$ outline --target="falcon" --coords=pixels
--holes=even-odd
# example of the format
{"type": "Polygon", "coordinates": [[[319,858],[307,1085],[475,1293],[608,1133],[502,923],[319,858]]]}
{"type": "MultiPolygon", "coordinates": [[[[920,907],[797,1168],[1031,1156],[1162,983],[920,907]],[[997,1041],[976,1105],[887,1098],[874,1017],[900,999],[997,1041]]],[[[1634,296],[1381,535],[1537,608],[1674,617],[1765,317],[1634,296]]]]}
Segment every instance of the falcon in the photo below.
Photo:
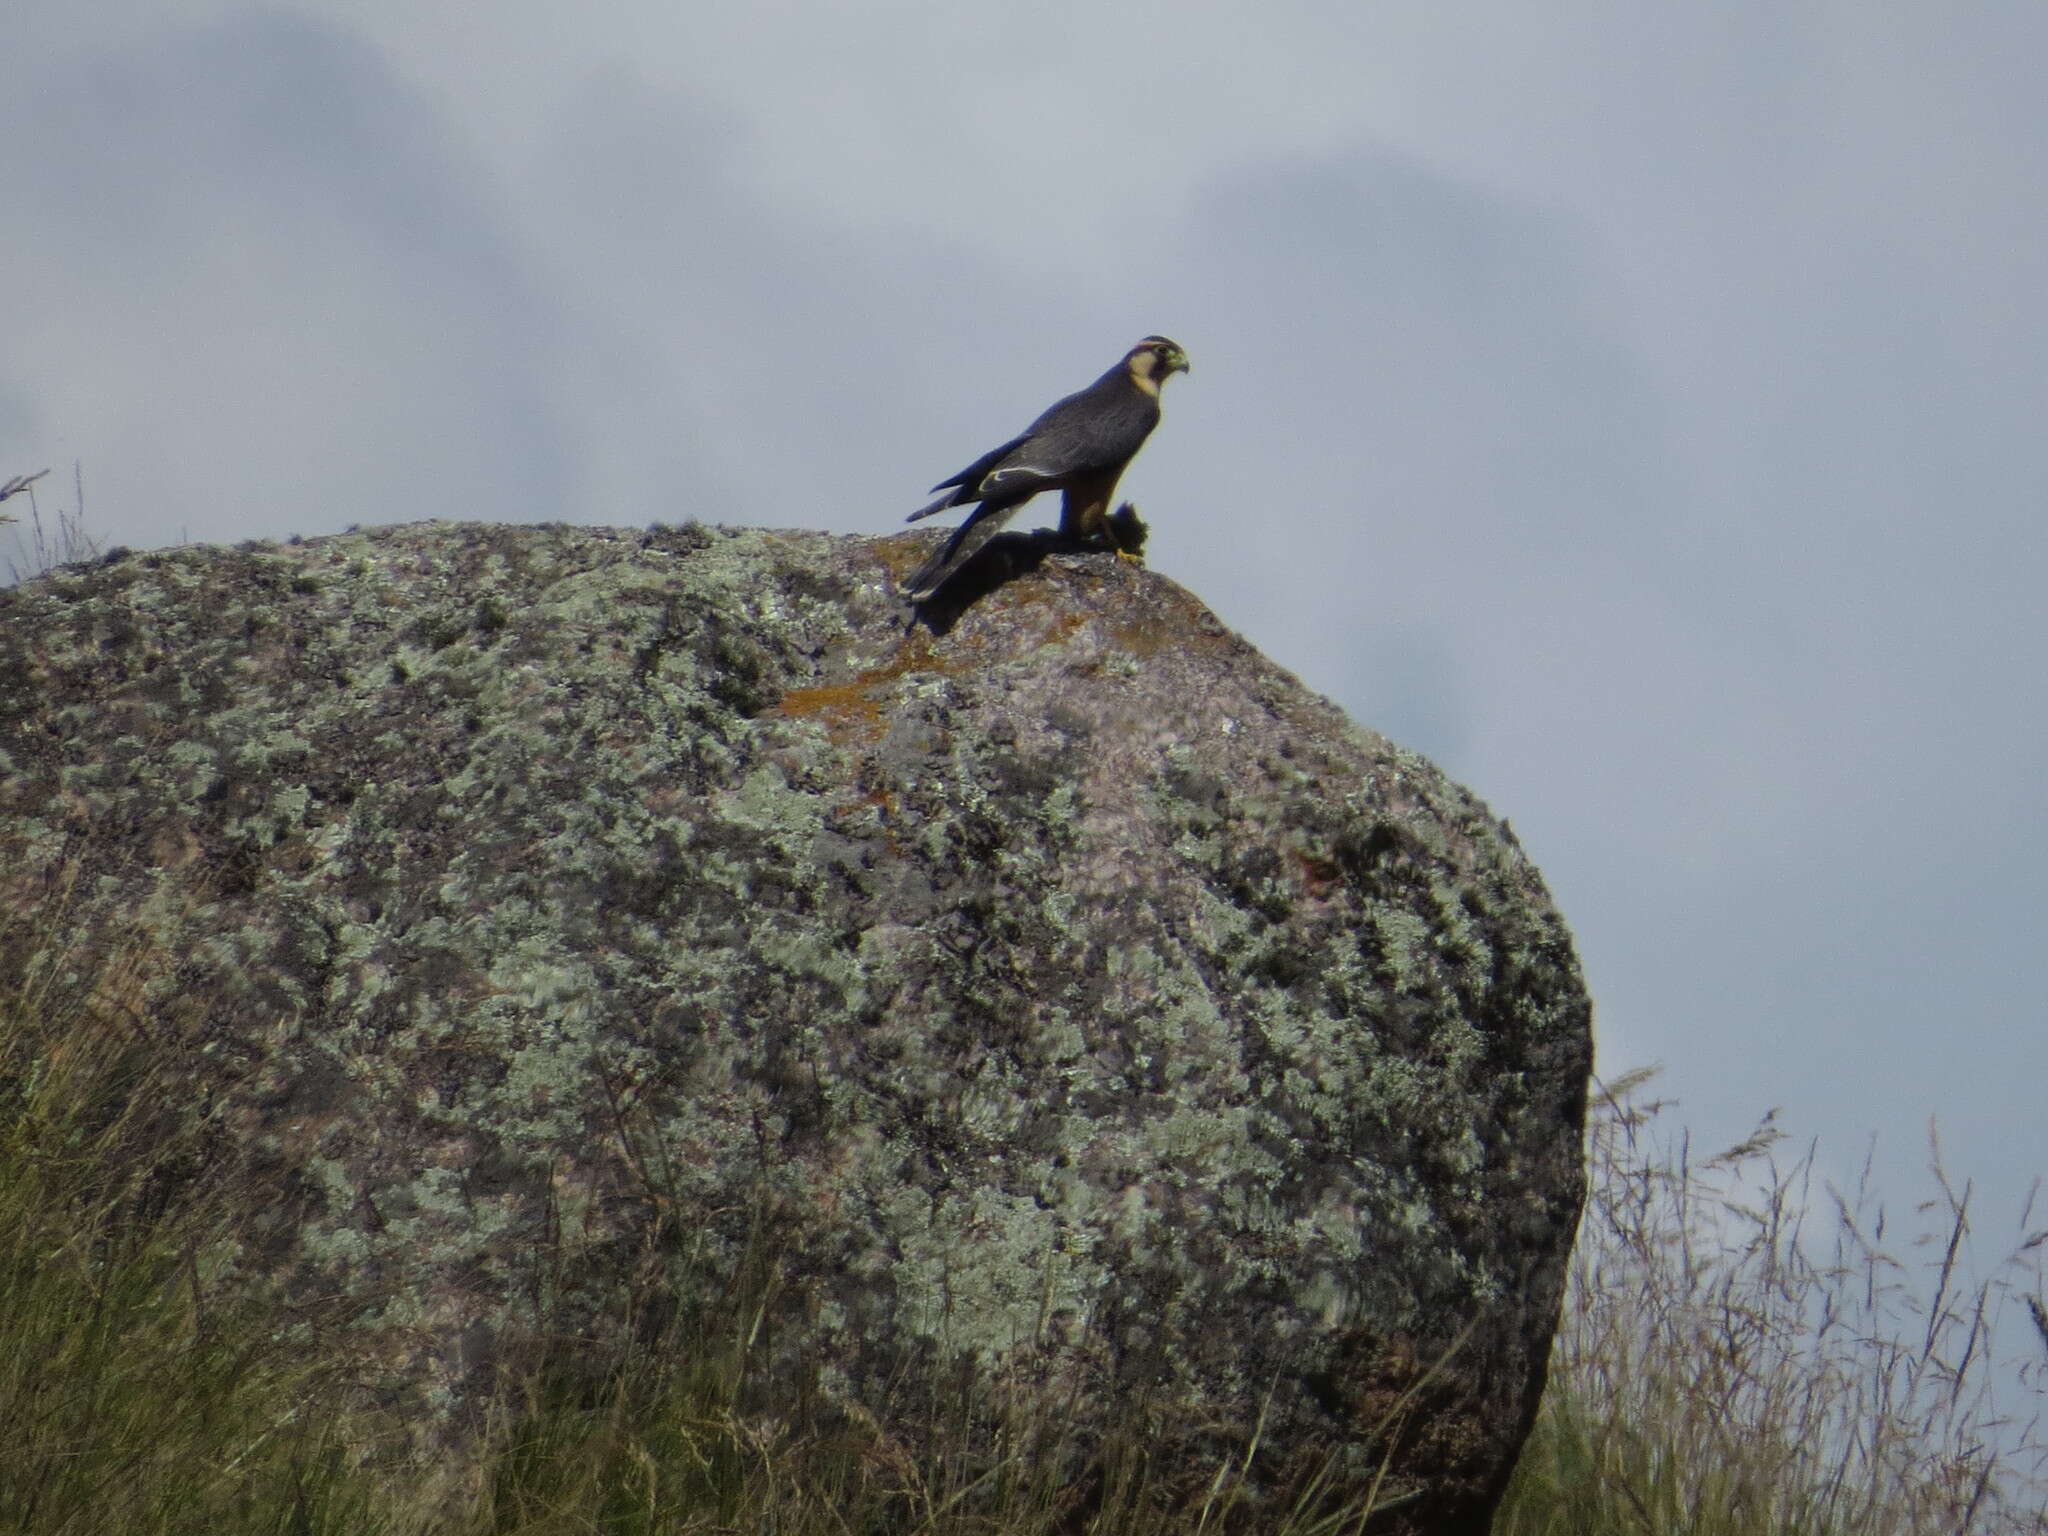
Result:
{"type": "Polygon", "coordinates": [[[913,522],[955,507],[974,507],[946,544],[909,579],[903,590],[913,601],[928,598],[960,570],[1025,502],[1044,490],[1063,492],[1060,536],[1078,542],[1110,542],[1123,549],[1109,521],[1110,502],[1121,474],[1160,420],[1160,388],[1171,373],[1189,371],[1187,356],[1175,342],[1157,335],[1143,338],[1093,384],[1054,403],[1021,434],[988,452],[957,474],[931,488],[944,494],[906,519],[913,522]]]}

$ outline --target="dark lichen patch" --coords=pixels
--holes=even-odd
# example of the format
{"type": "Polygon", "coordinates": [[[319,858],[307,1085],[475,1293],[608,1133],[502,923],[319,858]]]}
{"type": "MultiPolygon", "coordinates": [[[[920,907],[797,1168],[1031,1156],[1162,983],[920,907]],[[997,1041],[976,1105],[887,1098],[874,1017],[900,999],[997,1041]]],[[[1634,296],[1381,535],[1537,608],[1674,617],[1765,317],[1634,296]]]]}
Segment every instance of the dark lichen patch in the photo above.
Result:
{"type": "Polygon", "coordinates": [[[882,1405],[916,1372],[959,1364],[1064,1382],[1083,1445],[1144,1396],[1197,1481],[1226,1453],[1206,1425],[1260,1422],[1279,1470],[1351,1431],[1361,1477],[1380,1469],[1362,1415],[1478,1317],[1428,1429],[1389,1471],[1432,1530],[1478,1519],[1538,1377],[1576,1207],[1587,1012],[1568,938],[1518,848],[1468,794],[1301,691],[1168,582],[1097,556],[1056,557],[973,605],[944,636],[906,630],[892,584],[922,544],[689,526],[638,533],[420,525],[241,551],[174,550],[0,594],[0,896],[64,902],[70,941],[139,921],[168,960],[144,1008],[189,1048],[195,1101],[291,1171],[297,1195],[263,1262],[301,1293],[357,1298],[366,1355],[430,1425],[459,1426],[487,1361],[539,1326],[600,1335],[618,1285],[729,1286],[772,1229],[781,1282],[763,1322],[766,1371],[829,1401],[882,1405]]]}

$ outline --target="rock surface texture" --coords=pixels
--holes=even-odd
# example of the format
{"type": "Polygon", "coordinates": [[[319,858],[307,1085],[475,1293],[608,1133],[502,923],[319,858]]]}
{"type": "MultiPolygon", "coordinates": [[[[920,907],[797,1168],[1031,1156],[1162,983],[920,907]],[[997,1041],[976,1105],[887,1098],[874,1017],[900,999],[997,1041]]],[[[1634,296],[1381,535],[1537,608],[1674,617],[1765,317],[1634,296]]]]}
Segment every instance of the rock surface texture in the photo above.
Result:
{"type": "Polygon", "coordinates": [[[1308,1478],[1394,1506],[1371,1530],[1479,1533],[1535,1410],[1579,1205],[1590,1011],[1566,929],[1508,829],[1428,763],[1349,723],[1167,580],[1100,555],[1049,556],[937,626],[910,626],[892,585],[930,546],[929,535],[870,540],[791,532],[412,525],[294,543],[126,555],[0,593],[0,911],[60,915],[6,928],[8,967],[62,942],[143,945],[142,1017],[187,1063],[192,1105],[234,1154],[275,1170],[281,1195],[256,1257],[296,1294],[347,1298],[366,1364],[392,1397],[448,1428],[537,1328],[605,1331],[607,1287],[646,1280],[756,1297],[756,1377],[823,1411],[848,1410],[915,1449],[934,1397],[905,1383],[963,1383],[961,1414],[1053,1413],[1077,1459],[1125,1432],[1195,1490],[1258,1436],[1252,1471],[1282,1508],[1308,1478]]]}

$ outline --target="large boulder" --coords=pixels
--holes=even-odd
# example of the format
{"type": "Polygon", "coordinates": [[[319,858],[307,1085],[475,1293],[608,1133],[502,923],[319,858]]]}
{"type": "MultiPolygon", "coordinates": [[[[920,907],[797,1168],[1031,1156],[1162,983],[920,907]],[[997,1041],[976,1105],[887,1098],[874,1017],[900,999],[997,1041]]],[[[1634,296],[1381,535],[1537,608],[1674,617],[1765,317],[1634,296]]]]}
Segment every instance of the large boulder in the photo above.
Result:
{"type": "Polygon", "coordinates": [[[459,1445],[497,1371],[544,1330],[606,1342],[619,1288],[663,1289],[673,1310],[746,1293],[758,1411],[842,1412],[914,1453],[936,1430],[1055,1422],[1075,1476],[1136,1433],[1161,1496],[1197,1498],[1226,1463],[1280,1510],[1306,1486],[1391,1507],[1374,1531],[1480,1532],[1536,1407],[1580,1201],[1590,1011],[1567,931],[1507,827],[1425,761],[1346,721],[1169,581],[1104,555],[1050,555],[934,623],[912,624],[892,588],[929,542],[762,531],[414,525],[290,543],[117,556],[0,594],[0,905],[58,916],[9,926],[15,970],[99,944],[146,957],[136,1000],[224,1155],[276,1173],[248,1262],[290,1295],[343,1300],[384,1397],[459,1445]]]}

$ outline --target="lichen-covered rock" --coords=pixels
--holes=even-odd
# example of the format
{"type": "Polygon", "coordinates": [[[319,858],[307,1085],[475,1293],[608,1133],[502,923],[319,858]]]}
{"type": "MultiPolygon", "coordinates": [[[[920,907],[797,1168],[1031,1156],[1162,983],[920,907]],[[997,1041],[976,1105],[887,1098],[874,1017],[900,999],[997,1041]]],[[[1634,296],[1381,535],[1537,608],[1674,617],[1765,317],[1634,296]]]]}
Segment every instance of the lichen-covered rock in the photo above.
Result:
{"type": "Polygon", "coordinates": [[[1374,1530],[1480,1531],[1539,1394],[1580,1195],[1589,1009],[1566,930],[1506,827],[1424,761],[1350,725],[1168,581],[1099,555],[1052,556],[936,628],[909,625],[892,587],[929,541],[753,531],[418,525],[295,543],[129,555],[0,593],[0,903],[60,916],[10,927],[14,968],[54,945],[122,935],[156,957],[142,1000],[152,1031],[186,1055],[196,1115],[284,1179],[264,1261],[299,1293],[348,1298],[374,1369],[450,1431],[498,1362],[540,1327],[606,1329],[605,1289],[647,1276],[757,1296],[759,1377],[920,1441],[904,1382],[972,1379],[968,1415],[1041,1395],[1084,1447],[1130,1426],[1194,1487],[1258,1436],[1254,1468],[1280,1499],[1310,1476],[1397,1506],[1374,1530]]]}

